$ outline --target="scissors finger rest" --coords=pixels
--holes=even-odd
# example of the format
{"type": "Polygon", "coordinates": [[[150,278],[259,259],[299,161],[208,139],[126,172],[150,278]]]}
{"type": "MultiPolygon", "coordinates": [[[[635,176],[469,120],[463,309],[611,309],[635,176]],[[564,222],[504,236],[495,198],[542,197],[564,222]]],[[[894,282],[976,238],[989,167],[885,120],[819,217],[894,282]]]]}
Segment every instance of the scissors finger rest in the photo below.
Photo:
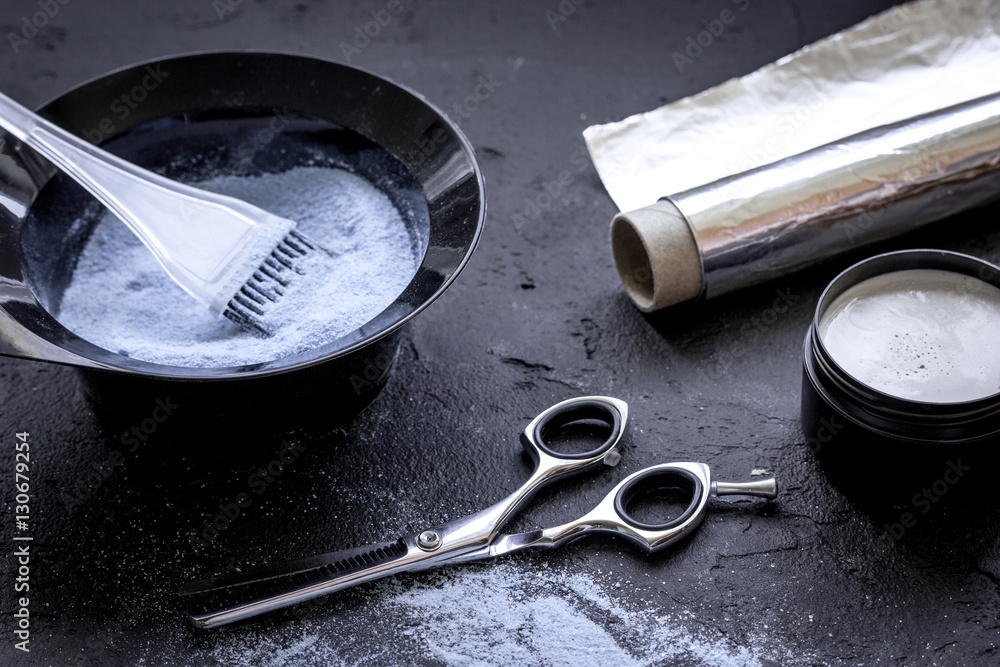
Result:
{"type": "MultiPolygon", "coordinates": [[[[744,483],[718,482],[711,479],[710,467],[704,463],[690,462],[676,462],[653,466],[634,473],[617,485],[596,508],[579,519],[560,526],[519,534],[501,535],[490,547],[488,556],[497,556],[528,548],[553,547],[594,532],[618,535],[636,544],[649,553],[658,551],[692,533],[703,520],[710,496],[743,495],[772,499],[777,498],[777,483],[773,477],[744,483]],[[640,500],[665,505],[662,509],[671,509],[678,498],[683,498],[685,508],[678,514],[659,512],[657,520],[635,516],[633,504],[640,500]]],[[[474,554],[465,560],[474,560],[474,554]]]]}
{"type": "Polygon", "coordinates": [[[403,536],[396,541],[322,555],[246,573],[225,575],[186,585],[181,593],[188,596],[191,622],[200,627],[213,627],[243,619],[382,577],[449,564],[477,560],[529,548],[556,546],[588,533],[599,532],[618,534],[652,552],[692,532],[702,518],[710,495],[742,493],[772,498],[777,494],[774,479],[740,485],[712,482],[708,465],[697,463],[672,463],[648,468],[627,477],[590,513],[563,526],[513,535],[500,535],[501,528],[543,485],[599,466],[615,466],[621,458],[618,449],[627,427],[628,408],[625,402],[610,397],[592,396],[566,400],[547,409],[530,422],[522,434],[522,443],[535,464],[532,474],[516,491],[493,506],[469,516],[403,536]],[[631,510],[634,501],[658,489],[674,489],[690,495],[690,501],[680,516],[663,522],[652,523],[635,519],[631,510]],[[565,453],[552,444],[558,432],[580,422],[603,424],[606,437],[598,447],[584,452],[565,453]]]}

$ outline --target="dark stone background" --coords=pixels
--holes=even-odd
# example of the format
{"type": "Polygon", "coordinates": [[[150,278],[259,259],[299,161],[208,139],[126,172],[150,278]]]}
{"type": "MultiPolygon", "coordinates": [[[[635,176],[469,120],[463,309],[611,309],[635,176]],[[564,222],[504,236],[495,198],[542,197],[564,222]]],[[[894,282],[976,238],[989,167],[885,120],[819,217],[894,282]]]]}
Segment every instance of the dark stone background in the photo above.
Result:
{"type": "MultiPolygon", "coordinates": [[[[487,184],[489,208],[485,233],[471,263],[448,293],[406,333],[397,369],[382,394],[346,428],[306,445],[306,452],[210,548],[195,553],[188,545],[188,533],[246,484],[232,469],[266,464],[274,455],[241,438],[158,435],[120,467],[106,465],[122,431],[148,414],[120,423],[99,416],[80,394],[74,370],[31,361],[0,359],[0,435],[5,555],[12,544],[14,432],[30,430],[33,456],[32,652],[28,657],[12,648],[13,558],[2,558],[0,663],[12,664],[220,664],[209,650],[217,643],[282,635],[306,620],[344,628],[330,640],[330,653],[349,663],[375,644],[394,662],[436,663],[391,624],[378,624],[380,592],[352,591],[309,610],[303,618],[279,614],[210,634],[186,626],[171,595],[181,583],[229,564],[279,560],[373,541],[479,508],[513,489],[526,472],[516,436],[531,417],[558,399],[605,393],[627,400],[633,409],[631,438],[620,468],[588,477],[572,490],[544,493],[520,526],[549,525],[576,517],[629,471],[669,460],[705,460],[719,478],[742,480],[756,467],[773,472],[783,489],[776,503],[718,501],[697,535],[655,558],[614,540],[590,540],[556,551],[515,557],[526,565],[562,562],[585,572],[616,570],[637,578],[654,573],[636,597],[652,608],[699,608],[697,624],[742,647],[762,632],[788,652],[771,664],[996,664],[1000,622],[1000,548],[996,502],[990,502],[988,470],[974,470],[899,540],[882,527],[908,509],[829,483],[798,425],[801,342],[821,288],[842,268],[876,250],[930,245],[1000,260],[997,208],[979,210],[917,234],[739,294],[646,318],[628,303],[613,269],[606,230],[615,209],[585,156],[582,129],[676,100],[750,71],[887,7],[888,1],[822,3],[756,1],[692,64],[679,74],[670,57],[731,3],[726,0],[616,3],[588,0],[554,29],[545,15],[560,2],[404,2],[404,10],[351,62],[412,87],[446,110],[473,92],[481,75],[501,84],[468,118],[455,117],[476,148],[487,184]],[[518,215],[567,169],[572,179],[547,210],[517,226],[518,215]],[[786,312],[769,311],[782,294],[792,302],[786,312]]],[[[245,0],[220,20],[212,0],[72,2],[15,55],[6,38],[0,46],[0,89],[30,107],[110,69],[148,58],[193,50],[243,48],[286,50],[342,60],[340,45],[386,3],[245,0]]],[[[5,0],[0,15],[4,36],[39,8],[35,0],[5,0]]],[[[658,663],[641,638],[619,633],[623,645],[642,661],[658,663]]],[[[324,663],[292,654],[273,664],[324,663]]],[[[903,479],[915,493],[934,479],[903,479]]]]}

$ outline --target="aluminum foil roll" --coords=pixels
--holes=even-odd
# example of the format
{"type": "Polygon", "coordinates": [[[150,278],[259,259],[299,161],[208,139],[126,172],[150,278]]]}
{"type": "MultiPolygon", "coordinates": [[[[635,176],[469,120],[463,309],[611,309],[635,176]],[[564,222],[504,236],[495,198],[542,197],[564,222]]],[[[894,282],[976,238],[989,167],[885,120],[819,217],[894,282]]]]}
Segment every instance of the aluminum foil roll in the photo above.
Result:
{"type": "MultiPolygon", "coordinates": [[[[698,292],[686,297],[711,297],[778,277],[842,252],[900,234],[967,209],[1000,199],[1000,93],[894,124],[876,128],[765,166],[669,196],[649,210],[669,217],[671,205],[688,225],[700,259],[702,277],[698,292]]],[[[612,232],[616,259],[628,290],[655,290],[655,284],[644,287],[634,274],[646,269],[652,282],[681,280],[688,277],[676,275],[677,257],[660,272],[654,255],[665,250],[650,241],[650,227],[660,224],[655,217],[649,222],[635,211],[620,214],[612,225],[632,227],[632,235],[612,232]]],[[[662,299],[644,310],[671,305],[662,299]]]]}
{"type": "Polygon", "coordinates": [[[607,190],[622,211],[612,225],[612,245],[622,281],[637,307],[648,311],[693,298],[709,297],[781,275],[846,250],[903,232],[992,199],[996,153],[996,100],[1000,76],[1000,4],[993,0],[918,0],[891,8],[738,79],[732,79],[703,92],[615,122],[589,127],[584,134],[592,159],[607,190]]]}

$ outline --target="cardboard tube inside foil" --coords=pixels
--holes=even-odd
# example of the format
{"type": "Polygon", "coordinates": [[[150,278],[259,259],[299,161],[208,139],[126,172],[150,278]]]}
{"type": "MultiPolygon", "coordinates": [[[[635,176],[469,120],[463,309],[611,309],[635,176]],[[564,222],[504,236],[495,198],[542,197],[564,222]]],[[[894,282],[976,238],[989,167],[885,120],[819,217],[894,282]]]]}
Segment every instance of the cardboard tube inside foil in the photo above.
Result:
{"type": "Polygon", "coordinates": [[[786,275],[848,250],[898,235],[961,211],[1000,199],[1000,93],[890,125],[879,127],[765,166],[666,197],[648,207],[618,214],[612,222],[612,246],[617,269],[628,294],[639,309],[649,312],[695,298],[709,298],[786,275]]]}

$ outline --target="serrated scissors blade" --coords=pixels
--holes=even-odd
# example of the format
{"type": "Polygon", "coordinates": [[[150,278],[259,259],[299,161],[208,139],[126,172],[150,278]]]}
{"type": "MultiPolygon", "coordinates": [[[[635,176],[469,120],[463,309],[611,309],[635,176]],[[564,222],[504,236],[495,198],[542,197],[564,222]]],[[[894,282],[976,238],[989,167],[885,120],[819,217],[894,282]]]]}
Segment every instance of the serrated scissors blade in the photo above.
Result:
{"type": "Polygon", "coordinates": [[[231,573],[191,583],[182,588],[181,594],[188,601],[189,619],[198,627],[211,628],[303,601],[368,580],[384,576],[386,569],[396,567],[409,551],[404,539],[310,557],[287,563],[256,569],[249,572],[231,573]]]}
{"type": "Polygon", "coordinates": [[[528,534],[504,537],[501,545],[491,551],[490,546],[498,537],[500,528],[545,484],[602,466],[615,466],[620,458],[617,448],[622,439],[628,418],[628,405],[622,400],[601,396],[586,396],[563,401],[548,408],[532,420],[522,433],[521,442],[535,464],[531,475],[519,488],[500,501],[479,512],[405,536],[396,541],[309,558],[248,573],[230,574],[185,586],[181,593],[192,603],[191,622],[202,628],[214,627],[253,616],[386,576],[454,563],[466,562],[538,545],[551,540],[545,531],[537,539],[528,534]],[[545,442],[548,435],[572,423],[596,421],[607,425],[607,437],[601,445],[589,451],[561,453],[545,442]]]}

